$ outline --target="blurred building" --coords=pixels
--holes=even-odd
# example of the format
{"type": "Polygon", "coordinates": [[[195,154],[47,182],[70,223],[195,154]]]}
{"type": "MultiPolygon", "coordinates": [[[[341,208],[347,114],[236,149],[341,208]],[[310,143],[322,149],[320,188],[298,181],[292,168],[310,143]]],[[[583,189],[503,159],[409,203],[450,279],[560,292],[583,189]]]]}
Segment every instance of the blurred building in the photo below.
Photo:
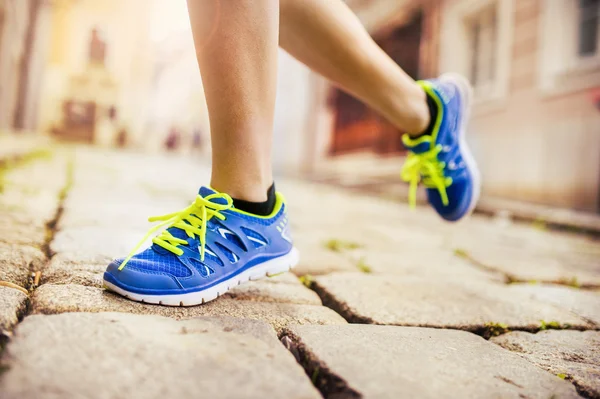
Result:
{"type": "Polygon", "coordinates": [[[190,27],[169,32],[162,38],[154,43],[155,55],[150,108],[144,135],[144,144],[147,149],[156,150],[163,148],[168,141],[173,139],[174,134],[178,135],[176,148],[171,149],[186,152],[192,150],[199,150],[208,151],[210,147],[210,132],[207,109],[190,27]]]}
{"type": "Polygon", "coordinates": [[[30,130],[36,128],[38,120],[40,87],[42,72],[44,67],[47,42],[46,38],[49,30],[50,14],[47,2],[40,0],[0,0],[0,129],[7,129],[30,130]]]}
{"type": "MultiPolygon", "coordinates": [[[[420,0],[408,1],[386,0],[347,0],[376,40],[413,78],[428,78],[444,72],[458,72],[468,77],[475,87],[475,103],[469,137],[484,178],[483,195],[527,201],[600,213],[600,57],[599,0],[420,0]]],[[[314,74],[307,74],[303,81],[312,88],[304,99],[311,106],[306,113],[306,140],[302,149],[304,161],[296,166],[321,176],[330,176],[358,185],[397,181],[404,151],[397,130],[360,102],[337,90],[314,74]]]]}
{"type": "MultiPolygon", "coordinates": [[[[475,87],[475,102],[469,139],[482,171],[484,196],[528,201],[600,213],[600,0],[346,0],[378,44],[414,78],[427,78],[451,71],[467,75],[475,87]]],[[[52,132],[59,137],[104,145],[132,145],[151,149],[209,147],[209,124],[184,0],[0,0],[0,129],[33,129],[52,132]]],[[[280,57],[274,140],[274,162],[277,172],[306,173],[352,185],[390,187],[400,193],[407,188],[398,178],[404,155],[399,130],[356,99],[340,91],[283,52],[280,57]]]]}
{"type": "Polygon", "coordinates": [[[44,105],[41,110],[39,128],[43,131],[50,131],[59,138],[106,145],[125,145],[140,139],[149,108],[148,97],[152,75],[152,49],[149,38],[152,2],[141,0],[55,0],[50,2],[51,26],[49,49],[41,93],[41,101],[44,105]]]}

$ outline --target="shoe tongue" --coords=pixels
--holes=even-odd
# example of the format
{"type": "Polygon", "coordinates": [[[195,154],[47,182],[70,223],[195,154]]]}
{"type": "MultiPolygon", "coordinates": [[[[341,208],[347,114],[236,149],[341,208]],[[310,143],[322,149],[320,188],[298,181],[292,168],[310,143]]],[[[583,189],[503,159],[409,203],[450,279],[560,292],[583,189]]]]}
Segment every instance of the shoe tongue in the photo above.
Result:
{"type": "Polygon", "coordinates": [[[209,195],[214,194],[217,192],[209,187],[203,186],[199,189],[198,193],[201,197],[205,197],[209,195]]]}
{"type": "MultiPolygon", "coordinates": [[[[187,240],[189,237],[185,231],[179,228],[174,227],[170,227],[167,229],[174,237],[182,239],[187,240]]],[[[204,198],[213,194],[219,194],[218,192],[208,187],[201,186],[197,194],[204,198]]],[[[226,205],[228,201],[224,198],[218,197],[210,199],[210,201],[216,204],[221,204],[226,205]]],[[[158,246],[154,244],[152,247],[155,251],[163,251],[162,247],[158,246]]],[[[208,222],[210,225],[211,221],[208,222]]]]}
{"type": "Polygon", "coordinates": [[[420,154],[429,151],[432,147],[433,138],[429,135],[425,135],[414,139],[407,135],[404,135],[402,139],[403,139],[403,143],[406,148],[410,151],[416,154],[420,154]]]}
{"type": "MultiPolygon", "coordinates": [[[[197,194],[204,198],[213,194],[220,194],[216,191],[209,187],[201,186],[197,194]]],[[[210,199],[210,201],[216,204],[227,205],[227,201],[226,199],[221,197],[216,197],[218,198],[214,198],[210,199]]]]}

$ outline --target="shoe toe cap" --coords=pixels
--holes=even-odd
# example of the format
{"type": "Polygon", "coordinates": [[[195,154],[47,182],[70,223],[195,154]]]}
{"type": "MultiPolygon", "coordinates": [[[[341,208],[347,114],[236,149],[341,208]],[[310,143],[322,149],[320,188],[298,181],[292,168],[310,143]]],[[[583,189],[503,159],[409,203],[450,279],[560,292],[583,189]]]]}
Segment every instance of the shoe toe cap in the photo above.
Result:
{"type": "Polygon", "coordinates": [[[181,288],[176,278],[166,273],[151,272],[140,269],[128,264],[123,269],[118,270],[123,260],[117,259],[109,264],[104,274],[104,281],[117,286],[127,291],[150,292],[166,290],[176,290],[181,288]]]}
{"type": "Polygon", "coordinates": [[[469,213],[473,194],[472,183],[465,179],[454,183],[449,187],[447,188],[448,204],[444,206],[439,193],[437,190],[428,189],[428,195],[429,201],[441,217],[449,221],[457,221],[464,217],[469,213]]]}

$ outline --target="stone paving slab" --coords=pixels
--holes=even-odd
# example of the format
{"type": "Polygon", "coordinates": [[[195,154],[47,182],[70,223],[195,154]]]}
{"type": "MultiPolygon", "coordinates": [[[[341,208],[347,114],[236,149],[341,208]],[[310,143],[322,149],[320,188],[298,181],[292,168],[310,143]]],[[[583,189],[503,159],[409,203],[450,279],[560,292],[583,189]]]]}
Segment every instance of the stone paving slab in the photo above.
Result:
{"type": "Polygon", "coordinates": [[[19,320],[25,313],[28,301],[28,296],[24,293],[16,289],[8,287],[0,286],[0,333],[10,330],[17,324],[19,320]]]}
{"type": "Polygon", "coordinates": [[[548,303],[554,304],[562,308],[567,309],[580,316],[595,323],[598,326],[600,326],[600,291],[584,290],[566,286],[537,284],[512,284],[507,288],[512,291],[527,295],[531,298],[548,303]]]}
{"type": "Polygon", "coordinates": [[[20,209],[16,209],[6,204],[0,199],[0,242],[9,244],[26,245],[40,248],[44,245],[47,238],[46,223],[41,219],[32,217],[24,212],[20,209]]]}
{"type": "Polygon", "coordinates": [[[236,317],[261,320],[268,322],[278,331],[289,324],[346,324],[345,320],[331,309],[321,306],[302,304],[263,302],[221,298],[200,306],[186,307],[173,307],[145,304],[131,301],[102,289],[71,284],[61,285],[45,284],[36,289],[32,298],[32,313],[39,314],[53,314],[69,312],[120,312],[140,314],[151,314],[171,317],[177,319],[184,319],[202,316],[226,315],[236,317]]]}
{"type": "Polygon", "coordinates": [[[472,261],[485,267],[494,269],[504,273],[512,279],[525,282],[532,281],[554,283],[560,283],[596,287],[600,285],[600,240],[583,237],[566,237],[558,233],[554,235],[547,232],[539,232],[531,231],[521,232],[516,229],[511,229],[484,241],[472,239],[473,235],[464,235],[455,246],[463,251],[472,261]]]}
{"type": "Polygon", "coordinates": [[[600,398],[600,331],[564,331],[548,330],[533,334],[522,332],[513,332],[492,338],[492,342],[519,355],[553,374],[566,378],[574,383],[580,393],[586,397],[595,398],[600,398]]]}
{"type": "Polygon", "coordinates": [[[275,398],[306,399],[321,398],[300,366],[278,341],[271,328],[262,322],[224,317],[203,318],[181,321],[155,316],[114,313],[91,314],[74,313],[52,316],[34,316],[26,318],[18,327],[3,359],[8,368],[0,381],[5,399],[87,398],[159,399],[168,398],[275,398]]]}
{"type": "Polygon", "coordinates": [[[86,260],[61,254],[54,255],[41,274],[40,284],[77,284],[87,286],[92,286],[102,288],[103,284],[103,274],[106,269],[107,265],[111,262],[111,258],[103,256],[88,256],[86,260]]]}
{"type": "Polygon", "coordinates": [[[324,303],[351,321],[365,323],[464,329],[478,332],[484,330],[491,324],[504,324],[513,329],[537,330],[543,322],[557,321],[562,325],[580,329],[594,328],[589,322],[564,309],[531,298],[514,290],[509,290],[507,285],[478,282],[458,283],[454,281],[415,279],[394,275],[350,273],[335,273],[328,275],[315,277],[314,289],[318,292],[324,303]]]}
{"type": "Polygon", "coordinates": [[[269,279],[262,279],[264,280],[253,281],[237,286],[233,288],[223,295],[224,298],[261,302],[291,303],[296,304],[303,304],[321,306],[322,302],[317,294],[300,283],[296,284],[282,284],[269,282],[269,279]]]}
{"type": "Polygon", "coordinates": [[[47,220],[52,219],[55,215],[59,195],[67,183],[69,154],[59,151],[45,157],[32,160],[24,165],[19,165],[13,169],[8,169],[3,175],[3,188],[0,198],[4,206],[10,206],[23,211],[30,215],[47,220]]]}
{"type": "Polygon", "coordinates": [[[100,256],[108,257],[112,259],[125,256],[130,252],[144,235],[146,231],[124,226],[115,231],[115,226],[111,227],[89,226],[91,227],[82,227],[66,228],[57,232],[50,246],[51,252],[64,254],[76,259],[96,258],[100,256]]]}
{"type": "Polygon", "coordinates": [[[435,250],[419,248],[405,249],[401,251],[394,247],[384,251],[365,251],[356,257],[368,266],[372,273],[390,274],[408,277],[420,277],[426,279],[437,279],[463,281],[470,281],[474,284],[479,280],[486,282],[494,281],[500,283],[505,282],[505,277],[500,273],[488,272],[474,266],[468,261],[457,256],[451,251],[442,248],[435,250]]]}
{"type": "Polygon", "coordinates": [[[37,270],[41,270],[47,260],[45,254],[38,249],[33,247],[20,245],[13,245],[0,242],[0,281],[6,281],[20,286],[26,289],[28,289],[31,272],[37,270]]]}
{"type": "Polygon", "coordinates": [[[284,331],[292,340],[295,349],[309,366],[309,370],[320,389],[326,392],[328,397],[351,398],[398,398],[407,397],[430,398],[450,397],[459,398],[579,398],[571,384],[535,366],[521,358],[473,334],[461,331],[407,327],[359,325],[350,325],[336,326],[292,326],[284,331]]]}
{"type": "Polygon", "coordinates": [[[356,264],[348,257],[343,254],[326,249],[322,242],[315,242],[311,240],[296,239],[294,244],[300,252],[300,259],[298,265],[291,271],[298,276],[326,274],[339,271],[357,271],[356,264]]]}
{"type": "Polygon", "coordinates": [[[97,189],[92,191],[87,188],[77,187],[70,191],[64,203],[65,211],[60,220],[59,229],[86,227],[112,227],[125,224],[129,228],[137,228],[142,235],[151,225],[148,221],[148,217],[170,213],[177,209],[182,209],[191,202],[194,192],[188,194],[187,202],[183,195],[178,198],[160,196],[158,198],[140,190],[133,190],[123,187],[107,193],[97,189]],[[102,198],[103,206],[98,207],[98,197],[102,198]],[[127,209],[127,217],[123,218],[123,209],[127,209]]]}

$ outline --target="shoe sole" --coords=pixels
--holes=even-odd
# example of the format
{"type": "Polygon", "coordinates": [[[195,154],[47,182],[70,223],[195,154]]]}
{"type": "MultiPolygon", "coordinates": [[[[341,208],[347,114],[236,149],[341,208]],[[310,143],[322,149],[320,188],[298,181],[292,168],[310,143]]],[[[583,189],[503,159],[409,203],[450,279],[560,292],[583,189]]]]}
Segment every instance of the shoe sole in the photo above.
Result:
{"type": "Polygon", "coordinates": [[[462,116],[459,134],[459,149],[462,156],[473,179],[473,191],[469,206],[466,212],[457,221],[469,216],[474,210],[479,199],[481,190],[481,176],[476,162],[466,142],[466,133],[470,115],[471,105],[473,94],[473,90],[466,78],[458,74],[451,73],[447,73],[440,76],[439,80],[453,83],[459,90],[461,97],[461,112],[462,116]]]}
{"type": "Polygon", "coordinates": [[[296,266],[299,260],[299,251],[294,247],[288,254],[262,263],[254,266],[234,276],[229,279],[204,290],[181,294],[167,295],[147,295],[128,291],[111,283],[104,280],[104,286],[109,290],[135,301],[146,303],[170,306],[191,306],[203,304],[213,300],[217,298],[236,286],[247,282],[273,276],[287,271],[296,266]]]}

